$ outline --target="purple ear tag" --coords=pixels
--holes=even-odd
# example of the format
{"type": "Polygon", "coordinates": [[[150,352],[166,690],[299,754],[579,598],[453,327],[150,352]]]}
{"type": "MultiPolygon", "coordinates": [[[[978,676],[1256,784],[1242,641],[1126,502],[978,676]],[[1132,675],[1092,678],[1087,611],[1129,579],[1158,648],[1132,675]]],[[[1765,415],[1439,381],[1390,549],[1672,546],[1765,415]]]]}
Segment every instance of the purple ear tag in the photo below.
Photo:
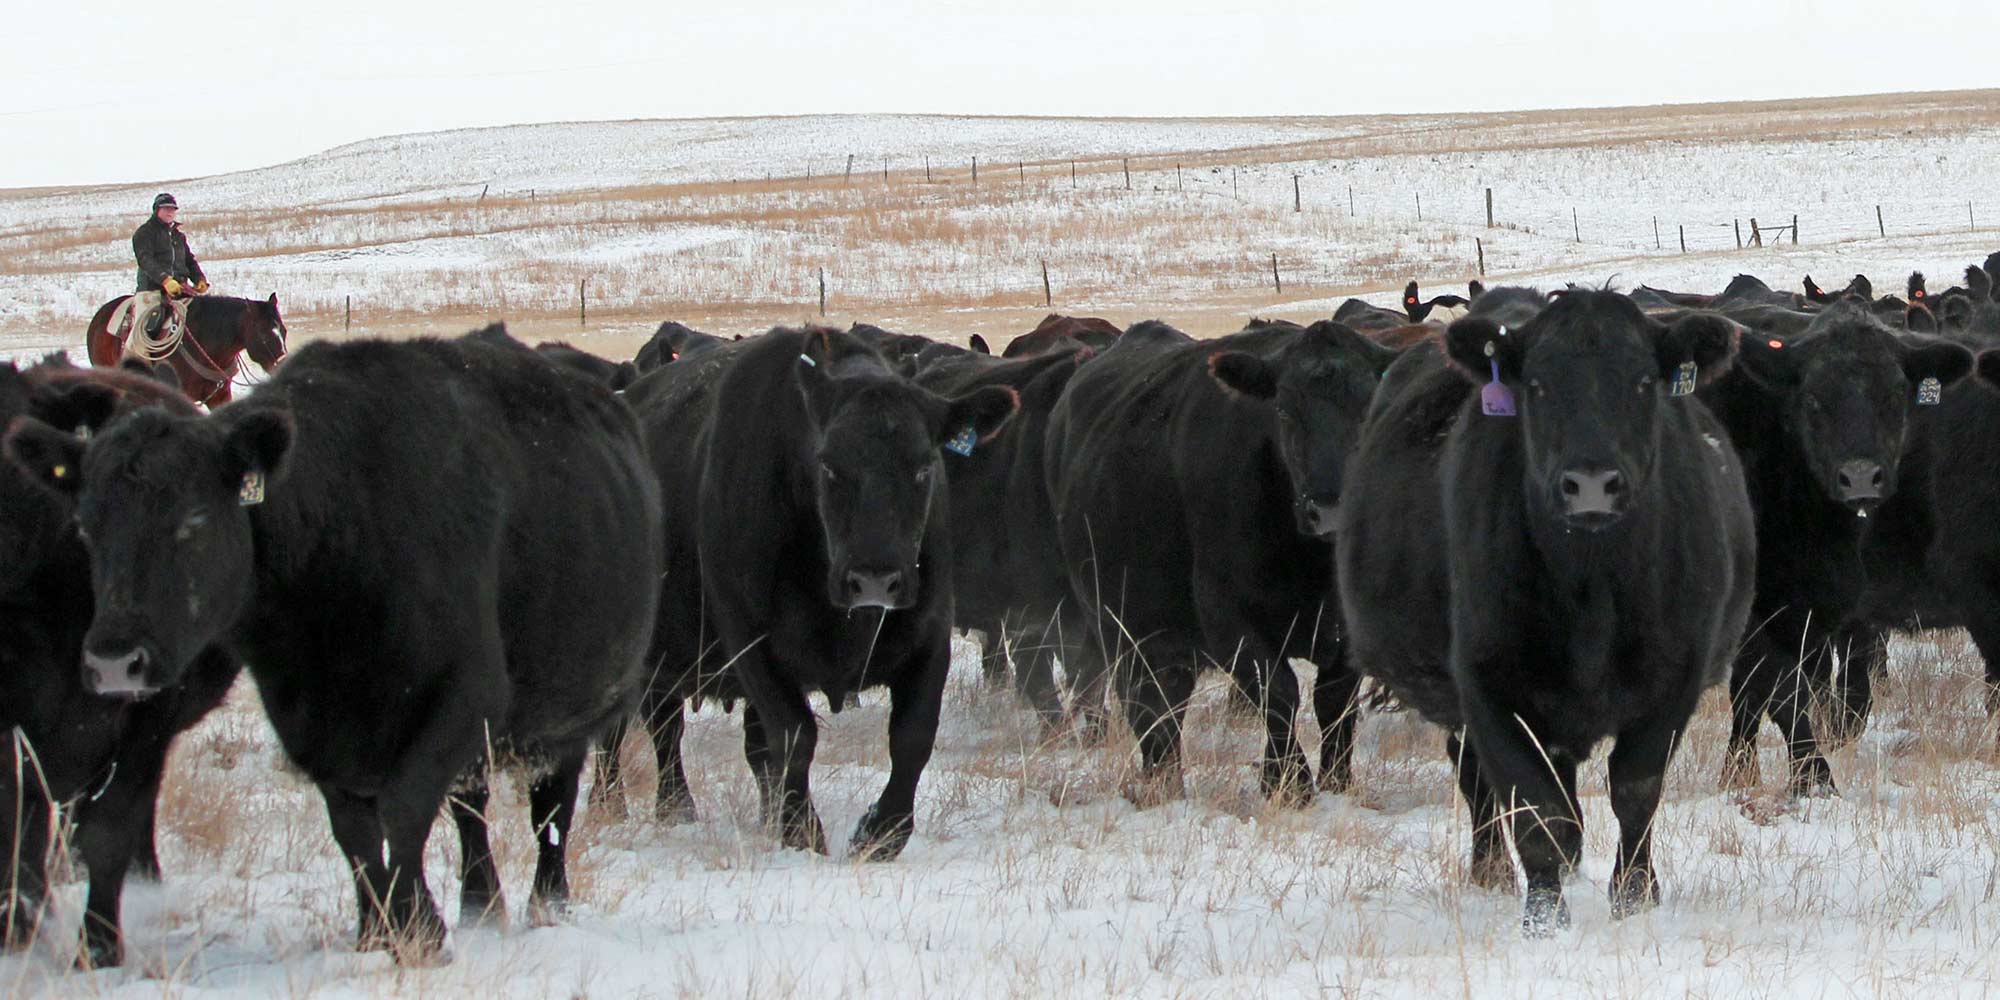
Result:
{"type": "Polygon", "coordinates": [[[1681,362],[1677,368],[1671,382],[1670,395],[1677,397],[1690,395],[1694,393],[1698,379],[1698,368],[1695,362],[1691,361],[1681,362]]]}
{"type": "Polygon", "coordinates": [[[968,457],[972,454],[977,441],[977,434],[974,425],[969,423],[944,443],[943,448],[961,457],[968,457]]]}
{"type": "Polygon", "coordinates": [[[1483,413],[1488,416],[1498,416],[1511,417],[1516,416],[1515,400],[1511,390],[1500,379],[1494,345],[1489,341],[1485,346],[1485,352],[1489,358],[1491,381],[1483,387],[1480,394],[1483,413]]]}
{"type": "Polygon", "coordinates": [[[1929,406],[1941,405],[1941,382],[1936,376],[1928,376],[1919,381],[1916,401],[1918,405],[1929,406]]]}

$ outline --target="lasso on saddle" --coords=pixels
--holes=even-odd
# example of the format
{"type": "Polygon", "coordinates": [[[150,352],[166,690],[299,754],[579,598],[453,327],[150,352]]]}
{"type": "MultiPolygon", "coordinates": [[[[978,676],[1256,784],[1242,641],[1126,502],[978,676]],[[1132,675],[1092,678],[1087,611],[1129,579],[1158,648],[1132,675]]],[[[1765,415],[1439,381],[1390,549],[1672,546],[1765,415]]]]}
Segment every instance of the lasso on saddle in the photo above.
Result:
{"type": "Polygon", "coordinates": [[[235,358],[226,370],[215,361],[194,337],[188,335],[188,312],[192,298],[171,298],[158,291],[134,293],[111,313],[106,326],[107,332],[122,343],[122,356],[138,359],[150,365],[166,362],[177,355],[194,375],[219,387],[233,379],[238,366],[235,358]],[[146,319],[159,310],[166,310],[158,331],[148,333],[146,319]]]}

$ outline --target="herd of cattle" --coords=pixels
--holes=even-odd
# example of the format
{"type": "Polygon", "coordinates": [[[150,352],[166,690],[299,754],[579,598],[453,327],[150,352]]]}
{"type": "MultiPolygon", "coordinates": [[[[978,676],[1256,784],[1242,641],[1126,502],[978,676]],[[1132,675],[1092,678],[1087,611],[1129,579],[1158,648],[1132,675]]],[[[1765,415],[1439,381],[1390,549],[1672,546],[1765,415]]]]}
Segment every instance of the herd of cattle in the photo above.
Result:
{"type": "MultiPolygon", "coordinates": [[[[119,963],[118,895],[128,871],[158,877],[153,815],[169,743],[220,702],[245,664],[289,760],[319,788],[356,890],[359,944],[415,961],[439,958],[446,931],[422,870],[433,819],[448,809],[463,845],[462,920],[505,915],[484,817],[489,765],[526,769],[538,855],[529,909],[542,919],[566,902],[565,848],[585,764],[636,721],[654,738],[662,820],[695,814],[680,747],[686,709],[710,698],[737,706],[766,821],[789,847],[828,851],[809,783],[818,730],[809,692],[838,712],[858,688],[888,687],[891,775],[850,839],[856,857],[893,859],[913,835],[916,787],[934,746],[954,627],[985,634],[984,671],[1011,681],[1048,727],[1101,736],[1116,703],[1140,746],[1127,797],[1144,806],[1181,795],[1180,730],[1199,670],[1224,670],[1265,723],[1261,788],[1287,805],[1346,787],[1364,677],[1441,728],[1474,824],[1470,878],[1512,891],[1509,826],[1526,876],[1524,931],[1546,935],[1568,922],[1561,883],[1581,851],[1576,766],[1609,737],[1609,799],[1622,831],[1610,891],[1619,915],[1658,899],[1648,836],[1667,764],[1703,690],[1728,678],[1735,716],[1724,785],[1757,784],[1756,731],[1768,716],[1786,737],[1793,795],[1833,794],[1825,748],[1862,730],[1891,629],[1964,625],[1992,670],[2000,659],[2000,387],[2000,302],[2000,253],[1947,292],[1876,298],[1860,276],[1840,293],[1787,294],[1740,276],[1720,295],[1482,287],[1425,300],[1413,282],[1398,313],[1353,301],[1311,326],[1261,320],[1226,338],[1053,316],[998,355],[871,327],[784,329],[730,342],[668,322],[630,363],[515,341],[499,325],[453,340],[321,342],[299,351],[248,398],[205,414],[141,370],[0,366],[6,461],[0,471],[7,627],[0,631],[0,708],[14,735],[0,777],[12,871],[1,915],[9,946],[31,941],[44,916],[55,831],[68,822],[90,878],[79,963],[119,963]],[[1301,745],[1295,657],[1316,664],[1317,776],[1301,745]]],[[[593,802],[623,809],[616,754],[599,754],[593,802]]]]}

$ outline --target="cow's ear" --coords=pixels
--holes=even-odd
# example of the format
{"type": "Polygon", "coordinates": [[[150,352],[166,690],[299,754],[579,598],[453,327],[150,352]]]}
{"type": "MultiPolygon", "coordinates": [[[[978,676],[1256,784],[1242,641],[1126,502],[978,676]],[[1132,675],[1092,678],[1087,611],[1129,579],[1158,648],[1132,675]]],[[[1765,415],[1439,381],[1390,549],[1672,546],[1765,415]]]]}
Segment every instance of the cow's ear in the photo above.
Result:
{"type": "Polygon", "coordinates": [[[1739,339],[1736,363],[1755,383],[1775,391],[1788,391],[1799,383],[1801,375],[1796,349],[1787,345],[1784,340],[1759,333],[1739,339]]]}
{"type": "Polygon", "coordinates": [[[1808,300],[1814,302],[1825,302],[1830,298],[1815,282],[1810,275],[1806,275],[1803,280],[1805,294],[1808,300]]]}
{"type": "Polygon", "coordinates": [[[1724,317],[1713,313],[1697,312],[1688,315],[1661,329],[1655,337],[1654,344],[1661,379],[1671,384],[1687,364],[1695,365],[1696,386],[1705,385],[1724,374],[1736,360],[1743,327],[1724,317]]]}
{"type": "Polygon", "coordinates": [[[980,334],[974,333],[969,340],[969,350],[978,354],[991,356],[992,352],[986,340],[980,334]]]}
{"type": "Polygon", "coordinates": [[[1937,311],[1940,326],[1944,329],[1964,329],[1971,324],[1974,312],[1972,302],[1967,296],[1960,294],[1947,294],[1941,301],[1937,311]]]}
{"type": "Polygon", "coordinates": [[[2000,388],[2000,349],[1989,349],[1980,354],[1977,361],[1978,376],[1992,387],[2000,388]]]}
{"type": "Polygon", "coordinates": [[[1906,307],[1905,316],[1905,328],[1913,332],[1932,334],[1938,332],[1938,325],[1935,317],[1927,307],[1913,303],[1906,307]]]}
{"type": "Polygon", "coordinates": [[[57,389],[52,388],[37,394],[32,404],[34,415],[56,429],[73,433],[81,429],[93,433],[103,427],[114,414],[120,401],[120,392],[102,383],[82,381],[57,389]]]}
{"type": "Polygon", "coordinates": [[[1451,366],[1472,381],[1481,383],[1491,381],[1496,363],[1499,376],[1505,382],[1519,379],[1524,344],[1520,334],[1484,316],[1468,316],[1457,320],[1444,332],[1447,358],[1451,366]]]}
{"type": "Polygon", "coordinates": [[[82,461],[88,445],[73,433],[59,429],[32,417],[16,417],[8,427],[0,447],[6,457],[34,481],[63,496],[73,497],[82,487],[82,461]]]}
{"type": "Polygon", "coordinates": [[[295,436],[295,421],[288,411],[272,409],[258,409],[245,412],[231,420],[224,437],[225,466],[232,486],[254,474],[271,481],[283,477],[295,436]]]}
{"type": "Polygon", "coordinates": [[[1991,279],[1985,271],[1975,265],[1966,267],[1965,273],[1966,287],[1974,302],[1986,301],[1991,297],[1993,286],[1991,279]]]}
{"type": "Polygon", "coordinates": [[[1956,343],[1922,336],[1904,336],[1898,338],[1903,369],[1906,377],[1913,385],[1929,378],[1936,378],[1941,386],[1948,386],[1969,374],[1974,366],[1974,358],[1968,349],[1956,343]]]}
{"type": "Polygon", "coordinates": [[[1874,298],[1872,283],[1865,275],[1857,274],[1851,279],[1848,290],[1871,302],[1874,298]]]}
{"type": "Polygon", "coordinates": [[[1486,289],[1482,282],[1475,279],[1468,281],[1468,293],[1467,298],[1470,300],[1475,300],[1485,293],[1486,289]]]}
{"type": "Polygon", "coordinates": [[[990,441],[1020,409],[1019,391],[1007,386],[986,386],[966,394],[946,400],[937,441],[942,445],[956,441],[964,446],[967,433],[980,444],[990,441]]]}
{"type": "Polygon", "coordinates": [[[1277,394],[1278,374],[1276,368],[1264,359],[1250,353],[1241,351],[1216,352],[1209,357],[1208,366],[1212,379],[1227,389],[1255,399],[1271,399],[1277,394]]]}

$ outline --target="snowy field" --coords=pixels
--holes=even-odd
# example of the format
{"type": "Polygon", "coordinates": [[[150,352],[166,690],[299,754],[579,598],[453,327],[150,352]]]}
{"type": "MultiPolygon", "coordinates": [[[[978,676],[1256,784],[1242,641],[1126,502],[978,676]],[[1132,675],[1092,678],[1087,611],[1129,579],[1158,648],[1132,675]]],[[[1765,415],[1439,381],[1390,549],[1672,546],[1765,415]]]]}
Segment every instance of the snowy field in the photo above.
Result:
{"type": "MultiPolygon", "coordinates": [[[[1712,693],[1673,768],[1654,838],[1666,902],[1654,912],[1613,923],[1605,897],[1615,837],[1599,762],[1585,767],[1586,860],[1568,890],[1576,927],[1549,943],[1520,940],[1517,898],[1470,888],[1462,877],[1470,830],[1436,731],[1401,713],[1362,721],[1354,790],[1294,812],[1269,808],[1255,793],[1259,728],[1205,683],[1189,726],[1189,800],[1141,813],[1115,792],[1135,753],[1123,731],[1102,748],[1039,742],[1031,716],[980,683],[973,649],[958,647],[937,752],[920,788],[917,837],[898,862],[865,866],[838,855],[888,773],[883,694],[825,720],[814,784],[836,857],[783,851],[759,828],[737,720],[710,709],[691,719],[686,748],[701,821],[665,829],[636,792],[626,819],[587,808],[570,841],[576,909],[556,927],[528,927],[525,789],[496,787],[493,831],[515,921],[508,930],[453,934],[450,967],[412,971],[352,950],[353,893],[316,794],[284,770],[249,683],[178,746],[160,808],[165,885],[127,889],[128,967],[81,975],[67,969],[83,888],[70,883],[32,950],[0,958],[0,993],[78,996],[1410,996],[1985,996],[2000,982],[2000,781],[1976,653],[1957,631],[1900,638],[1866,735],[1832,756],[1840,799],[1788,802],[1775,732],[1764,733],[1761,789],[1745,796],[1716,791],[1727,713],[1712,693]]],[[[2000,97],[1990,93],[1777,106],[1416,118],[1121,122],[865,117],[525,126],[372,140],[275,167],[198,180],[72,190],[0,191],[0,357],[76,345],[95,305],[130,288],[127,241],[154,190],[172,189],[218,292],[282,296],[296,339],[338,335],[349,296],[359,332],[459,331],[490,315],[530,330],[575,329],[576,283],[587,282],[591,319],[578,344],[617,355],[669,316],[728,334],[812,316],[824,267],[833,315],[949,338],[1021,326],[1041,314],[1045,260],[1057,308],[1221,333],[1252,313],[1309,319],[1353,293],[1387,304],[1410,277],[1443,292],[1474,276],[1483,246],[1490,283],[1616,282],[1715,291],[1739,271],[1791,288],[1807,272],[1832,288],[1860,270],[1890,293],[1916,268],[1938,288],[2000,246],[2000,97]],[[1732,222],[1786,225],[1798,216],[1800,242],[1737,250],[1732,222]]],[[[430,886],[455,918],[457,846],[447,823],[431,838],[430,886]]],[[[634,788],[651,788],[650,754],[626,747],[634,788]]]]}

